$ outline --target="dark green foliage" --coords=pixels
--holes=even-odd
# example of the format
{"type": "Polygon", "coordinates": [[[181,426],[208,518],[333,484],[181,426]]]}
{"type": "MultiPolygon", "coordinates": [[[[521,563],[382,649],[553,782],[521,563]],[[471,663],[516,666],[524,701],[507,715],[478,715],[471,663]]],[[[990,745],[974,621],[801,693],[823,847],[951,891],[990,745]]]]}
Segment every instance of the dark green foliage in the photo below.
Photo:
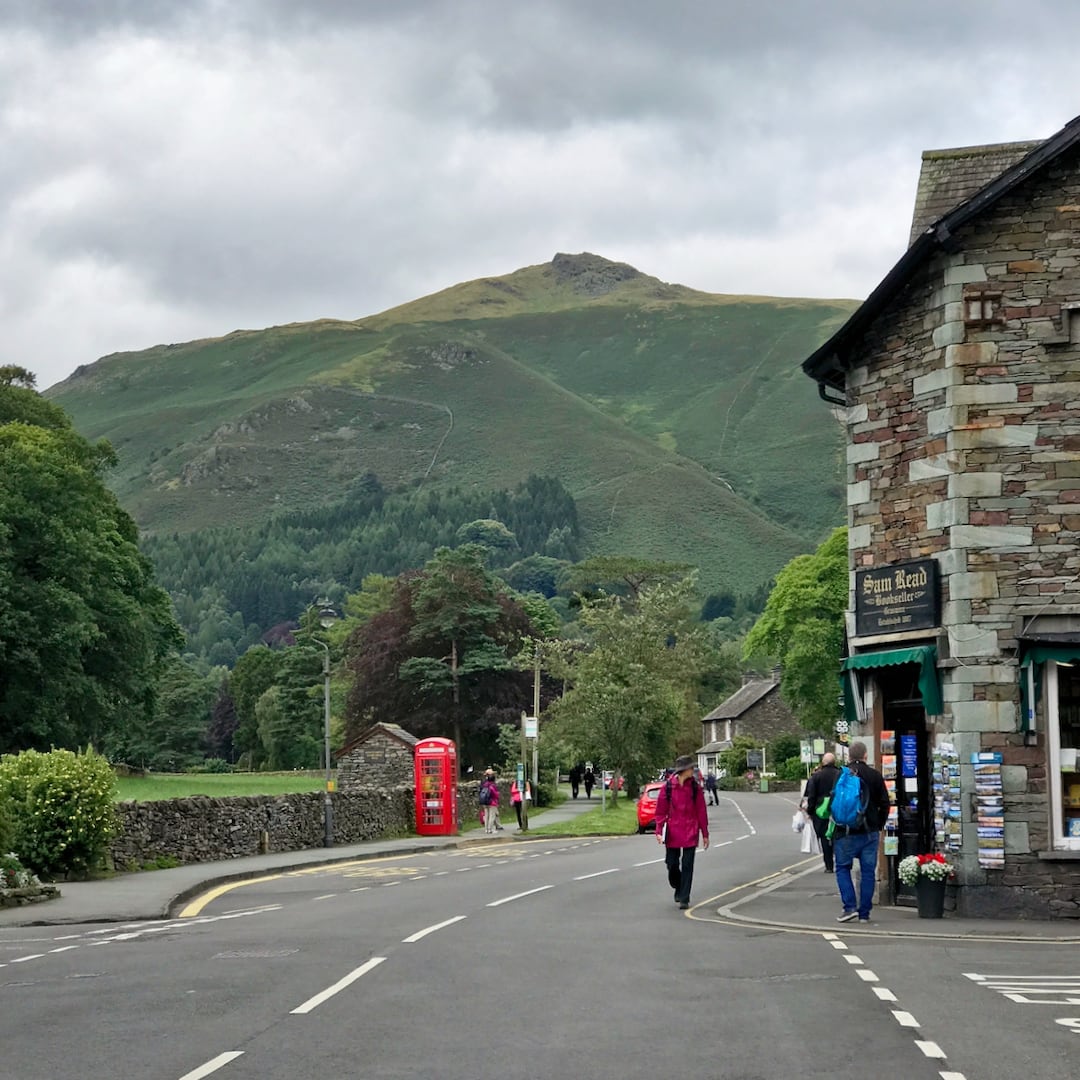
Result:
{"type": "Polygon", "coordinates": [[[0,609],[0,751],[53,746],[106,745],[145,723],[151,714],[159,663],[181,642],[166,593],[155,585],[150,562],[138,551],[135,525],[104,485],[101,475],[114,459],[107,444],[93,446],[74,432],[60,409],[13,380],[0,379],[0,609]]]}
{"type": "Polygon", "coordinates": [[[353,631],[346,645],[346,663],[354,679],[346,710],[346,736],[353,737],[379,721],[397,722],[417,736],[439,735],[453,737],[459,746],[459,762],[483,765],[493,759],[499,725],[517,721],[524,703],[531,701],[531,675],[514,669],[510,659],[519,653],[523,639],[535,632],[523,608],[485,567],[483,550],[469,546],[455,550],[441,548],[422,570],[399,577],[390,606],[353,631]]]}
{"type": "Polygon", "coordinates": [[[788,734],[777,736],[767,744],[768,763],[770,767],[781,764],[791,758],[799,759],[801,751],[799,737],[788,734]]]}
{"type": "Polygon", "coordinates": [[[282,515],[259,527],[212,530],[147,539],[143,545],[173,597],[192,652],[212,664],[230,664],[273,625],[293,618],[318,594],[336,596],[360,590],[364,578],[377,573],[391,576],[424,563],[439,546],[457,546],[464,536],[481,536],[495,566],[520,555],[577,558],[581,533],[573,500],[558,481],[534,475],[510,491],[468,491],[461,489],[413,489],[388,495],[372,476],[355,483],[349,497],[322,508],[282,515]]]}
{"type": "Polygon", "coordinates": [[[559,578],[572,565],[567,561],[541,555],[531,555],[500,571],[500,576],[511,588],[521,593],[537,593],[549,599],[557,595],[559,578]]]}
{"type": "Polygon", "coordinates": [[[737,602],[737,598],[733,592],[726,590],[720,593],[713,593],[706,597],[702,607],[701,617],[703,621],[712,621],[719,618],[729,618],[734,615],[737,602]]]}
{"type": "Polygon", "coordinates": [[[189,663],[174,655],[166,662],[157,686],[155,707],[147,723],[140,730],[131,729],[123,739],[114,740],[109,749],[114,758],[157,772],[173,772],[182,771],[201,762],[205,754],[211,708],[217,693],[217,677],[203,675],[189,663]]]}
{"type": "Polygon", "coordinates": [[[210,722],[206,737],[206,748],[209,754],[230,764],[235,761],[234,737],[239,724],[236,706],[230,691],[228,679],[224,679],[221,683],[211,709],[210,722]]]}

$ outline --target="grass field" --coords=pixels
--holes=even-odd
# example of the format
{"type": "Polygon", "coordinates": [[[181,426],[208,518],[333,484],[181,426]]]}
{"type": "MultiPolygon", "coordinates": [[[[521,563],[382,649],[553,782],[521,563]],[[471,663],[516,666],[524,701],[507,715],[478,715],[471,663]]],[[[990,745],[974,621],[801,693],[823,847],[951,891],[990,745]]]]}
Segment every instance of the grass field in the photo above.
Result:
{"type": "MultiPolygon", "coordinates": [[[[609,803],[605,812],[599,804],[594,810],[587,811],[568,821],[545,826],[530,827],[528,835],[555,836],[626,835],[637,833],[636,803],[622,796],[613,805],[609,803]]],[[[543,820],[538,816],[537,820],[543,820]]]]}
{"type": "Polygon", "coordinates": [[[123,777],[117,779],[117,801],[155,801],[199,795],[215,797],[246,795],[272,795],[322,791],[323,779],[299,773],[224,773],[220,774],[149,774],[144,777],[123,777]]]}

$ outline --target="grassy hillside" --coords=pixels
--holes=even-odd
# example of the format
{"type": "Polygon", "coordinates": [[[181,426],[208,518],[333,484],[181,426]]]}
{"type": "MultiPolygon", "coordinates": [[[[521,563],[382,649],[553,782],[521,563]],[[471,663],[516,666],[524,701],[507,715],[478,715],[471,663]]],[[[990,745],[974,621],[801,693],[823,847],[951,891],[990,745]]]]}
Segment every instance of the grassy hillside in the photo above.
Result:
{"type": "Polygon", "coordinates": [[[358,475],[374,471],[386,486],[415,481],[508,488],[533,472],[558,476],[576,497],[590,551],[630,553],[697,562],[707,586],[744,590],[761,582],[841,519],[839,429],[797,364],[853,306],[845,302],[776,300],[713,296],[670,285],[594,256],[557,256],[552,263],[462,285],[355,323],[326,321],[239,332],[220,338],[107,357],[49,391],[89,437],[109,437],[121,458],[113,484],[144,530],[158,531],[262,520],[277,509],[296,509],[333,498],[358,475]]]}

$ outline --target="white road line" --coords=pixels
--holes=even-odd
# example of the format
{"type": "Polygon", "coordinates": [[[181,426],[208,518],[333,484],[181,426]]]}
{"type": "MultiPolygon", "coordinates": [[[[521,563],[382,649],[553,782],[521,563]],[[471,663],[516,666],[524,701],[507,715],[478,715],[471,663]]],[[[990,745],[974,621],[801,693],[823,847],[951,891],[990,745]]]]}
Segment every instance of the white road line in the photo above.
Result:
{"type": "Polygon", "coordinates": [[[710,845],[713,847],[717,847],[729,846],[735,842],[730,840],[728,841],[722,842],[715,844],[710,845]]]}
{"type": "Polygon", "coordinates": [[[314,901],[320,901],[329,899],[333,898],[338,894],[325,894],[320,896],[313,898],[314,901]]]}
{"type": "Polygon", "coordinates": [[[929,1041],[915,1040],[915,1044],[924,1054],[927,1058],[941,1059],[945,1059],[946,1055],[936,1042],[929,1041]]]}
{"type": "Polygon", "coordinates": [[[878,982],[878,977],[874,972],[864,968],[861,968],[856,972],[863,981],[870,982],[878,982]]]}
{"type": "Polygon", "coordinates": [[[529,896],[552,888],[552,885],[546,885],[534,889],[507,897],[501,899],[487,904],[486,907],[497,907],[509,902],[529,896]]]}
{"type": "Polygon", "coordinates": [[[977,981],[982,981],[987,977],[981,974],[969,973],[964,973],[966,977],[972,980],[977,981]]]}
{"type": "Polygon", "coordinates": [[[902,1027],[906,1027],[917,1028],[921,1026],[910,1012],[898,1010],[892,1010],[893,1016],[902,1027]]]}
{"type": "Polygon", "coordinates": [[[30,954],[18,958],[14,958],[9,961],[11,964],[20,963],[40,958],[46,954],[30,954]]]}
{"type": "Polygon", "coordinates": [[[666,861],[665,860],[664,856],[656,859],[650,860],[643,862],[635,863],[633,867],[641,867],[651,865],[666,861]]]}
{"type": "Polygon", "coordinates": [[[957,1072],[943,1071],[939,1073],[941,1080],[966,1080],[964,1074],[957,1072]]]}
{"type": "Polygon", "coordinates": [[[829,941],[833,941],[838,940],[838,935],[831,932],[827,932],[822,935],[825,940],[829,941]]]}
{"type": "Polygon", "coordinates": [[[851,965],[861,965],[863,962],[861,958],[853,954],[848,954],[842,958],[851,965]]]}
{"type": "Polygon", "coordinates": [[[736,837],[736,841],[741,841],[741,840],[750,838],[750,834],[743,834],[743,835],[736,837]]]}
{"type": "Polygon", "coordinates": [[[365,891],[369,891],[370,886],[365,886],[361,887],[358,887],[350,889],[350,892],[357,893],[365,891]]]}
{"type": "Polygon", "coordinates": [[[66,940],[73,940],[78,938],[82,936],[81,934],[72,934],[68,935],[56,936],[53,940],[65,941],[66,940]]]}
{"type": "Polygon", "coordinates": [[[444,876],[448,875],[450,871],[443,871],[439,872],[435,872],[434,876],[444,876]]]}
{"type": "Polygon", "coordinates": [[[619,867],[579,876],[573,878],[574,881],[580,881],[607,875],[612,873],[619,872],[619,867]]]}
{"type": "Polygon", "coordinates": [[[471,866],[457,868],[456,872],[467,872],[473,869],[471,866]]]}
{"type": "Polygon", "coordinates": [[[435,924],[417,932],[402,940],[402,943],[414,943],[419,941],[428,935],[465,919],[468,916],[462,915],[458,915],[437,924],[435,924]]]}
{"type": "Polygon", "coordinates": [[[179,1080],[202,1080],[235,1059],[243,1055],[243,1051],[232,1051],[221,1054],[183,1076],[179,1080]]]}
{"type": "Polygon", "coordinates": [[[549,855],[554,853],[554,849],[550,849],[543,852],[544,855],[549,855]]]}
{"type": "Polygon", "coordinates": [[[843,942],[838,940],[830,941],[830,945],[835,949],[840,950],[847,950],[848,948],[847,944],[843,942]]]}
{"type": "Polygon", "coordinates": [[[48,951],[52,954],[60,953],[76,949],[80,947],[79,945],[69,945],[56,948],[48,951]]]}
{"type": "Polygon", "coordinates": [[[399,881],[394,881],[392,882],[384,883],[381,887],[392,887],[400,885],[402,883],[399,881]]]}
{"type": "Polygon", "coordinates": [[[874,993],[880,1000],[895,1003],[897,1002],[897,998],[893,992],[883,987],[876,986],[872,988],[874,993]]]}
{"type": "Polygon", "coordinates": [[[336,983],[312,997],[306,1002],[292,1011],[292,1014],[307,1014],[333,996],[385,961],[386,957],[373,957],[358,968],[351,972],[336,983]]]}
{"type": "Polygon", "coordinates": [[[426,879],[428,875],[419,875],[409,880],[413,881],[420,881],[426,879]]]}

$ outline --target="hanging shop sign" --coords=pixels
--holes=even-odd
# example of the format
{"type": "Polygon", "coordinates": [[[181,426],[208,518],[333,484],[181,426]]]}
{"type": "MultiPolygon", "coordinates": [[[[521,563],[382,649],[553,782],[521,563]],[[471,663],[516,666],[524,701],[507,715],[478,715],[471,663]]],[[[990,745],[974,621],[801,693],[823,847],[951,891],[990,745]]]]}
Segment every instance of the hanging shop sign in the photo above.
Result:
{"type": "Polygon", "coordinates": [[[935,628],[940,624],[939,564],[936,560],[927,559],[856,571],[855,610],[856,633],[859,637],[935,628]]]}

